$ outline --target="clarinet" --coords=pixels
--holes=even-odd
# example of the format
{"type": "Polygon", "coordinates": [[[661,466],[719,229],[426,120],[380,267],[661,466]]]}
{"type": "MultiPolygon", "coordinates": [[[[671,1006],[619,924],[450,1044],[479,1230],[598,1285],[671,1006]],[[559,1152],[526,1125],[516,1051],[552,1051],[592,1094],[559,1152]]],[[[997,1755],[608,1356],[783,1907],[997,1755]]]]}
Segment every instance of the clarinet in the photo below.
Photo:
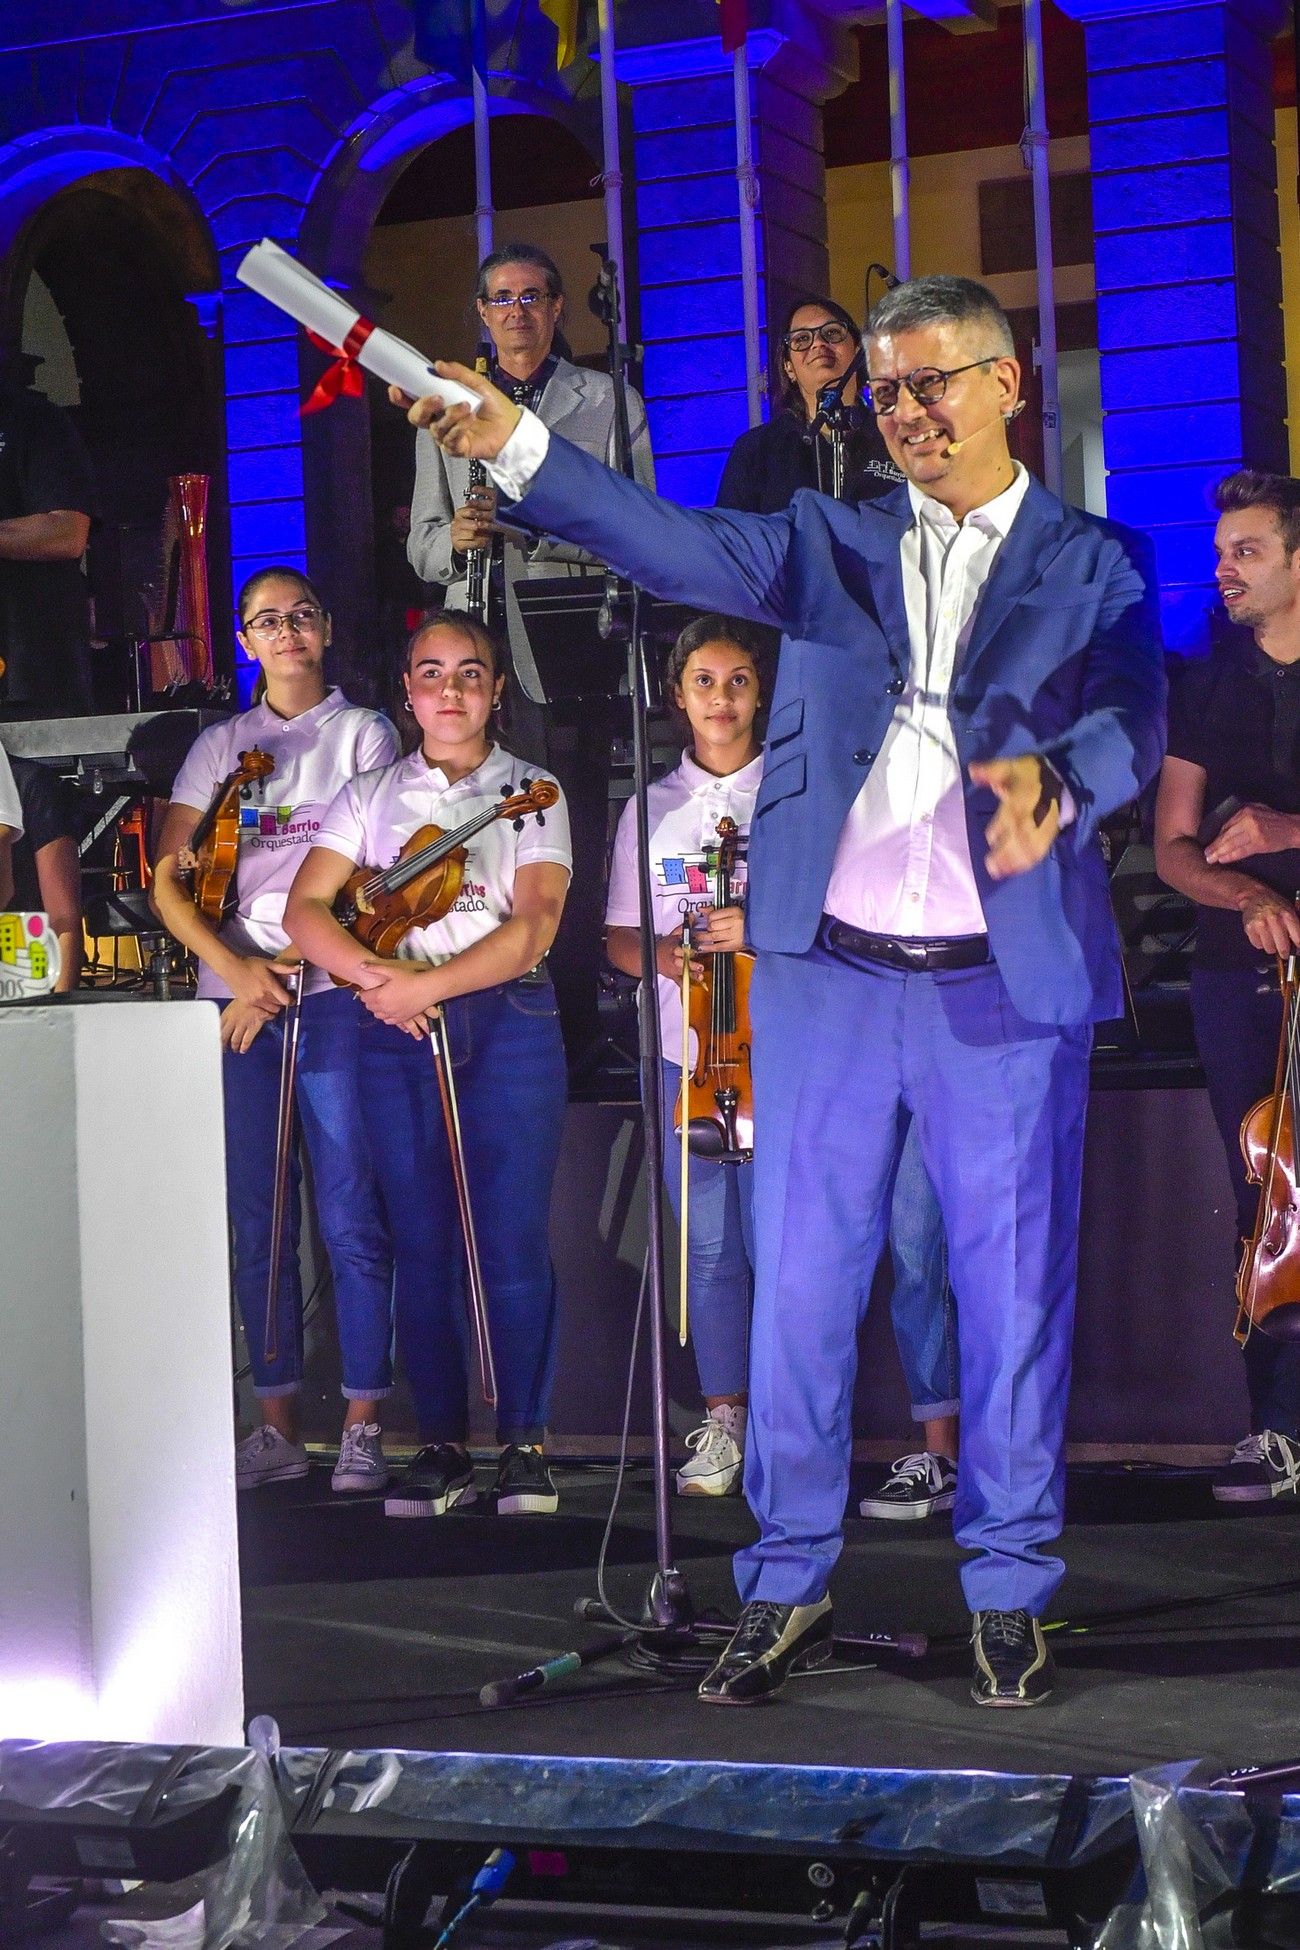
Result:
{"type": "MultiPolygon", "coordinates": [[[[490,599],[489,574],[492,547],[488,546],[467,551],[467,613],[484,626],[488,627],[488,612],[490,599]]],[[[469,461],[468,492],[470,500],[488,483],[485,465],[478,458],[469,461]]],[[[480,355],[475,362],[476,372],[486,377],[489,363],[486,356],[480,355]]]]}

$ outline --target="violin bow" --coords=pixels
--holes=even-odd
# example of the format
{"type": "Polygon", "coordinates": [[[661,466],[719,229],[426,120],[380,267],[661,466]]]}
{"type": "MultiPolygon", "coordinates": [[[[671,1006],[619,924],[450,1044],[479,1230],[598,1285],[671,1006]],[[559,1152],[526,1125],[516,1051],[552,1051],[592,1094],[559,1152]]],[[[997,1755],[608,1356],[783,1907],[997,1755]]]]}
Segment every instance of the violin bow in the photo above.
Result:
{"type": "Polygon", "coordinates": [[[465,1250],[470,1305],[484,1401],[491,1408],[497,1405],[497,1387],[486,1298],[466,1174],[460,1118],[446,1020],[441,1007],[433,1011],[429,1034],[437,1076],[465,1250]]]}
{"type": "Polygon", "coordinates": [[[264,1336],[264,1356],[268,1364],[278,1359],[278,1296],[283,1248],[284,1219],[287,1201],[291,1149],[295,1125],[294,1098],[300,1017],[301,992],[304,966],[301,962],[286,976],[289,992],[282,1048],[272,1212],[264,1336]]]}
{"type": "Polygon", "coordinates": [[[682,1107],[680,1141],[679,1345],[686,1348],[688,1332],[689,1165],[690,1089],[690,966],[691,946],[689,916],[683,920],[682,940],[683,952],[681,983],[682,1033],[681,1054],[682,1071],[681,1092],[682,1107]]]}

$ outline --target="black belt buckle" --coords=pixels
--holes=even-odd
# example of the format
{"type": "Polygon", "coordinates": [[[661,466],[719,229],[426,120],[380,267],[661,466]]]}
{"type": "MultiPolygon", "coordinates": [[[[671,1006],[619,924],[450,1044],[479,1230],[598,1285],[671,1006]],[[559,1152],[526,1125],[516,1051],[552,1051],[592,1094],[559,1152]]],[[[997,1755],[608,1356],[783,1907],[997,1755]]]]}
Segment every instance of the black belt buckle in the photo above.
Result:
{"type": "Polygon", "coordinates": [[[964,969],[985,964],[990,959],[987,936],[956,937],[929,941],[877,935],[856,929],[832,916],[825,916],[819,934],[822,944],[850,965],[887,966],[907,972],[923,972],[964,969]]]}

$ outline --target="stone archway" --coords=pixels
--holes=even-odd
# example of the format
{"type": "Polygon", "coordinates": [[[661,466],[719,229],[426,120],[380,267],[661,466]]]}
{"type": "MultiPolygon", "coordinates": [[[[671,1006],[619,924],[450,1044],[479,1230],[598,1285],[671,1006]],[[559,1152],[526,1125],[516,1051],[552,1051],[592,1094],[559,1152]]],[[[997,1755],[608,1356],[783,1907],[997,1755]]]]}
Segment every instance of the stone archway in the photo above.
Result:
{"type": "MultiPolygon", "coordinates": [[[[470,100],[448,80],[428,76],[381,97],[348,131],[312,194],[299,236],[303,259],[326,278],[354,292],[377,318],[435,355],[470,357],[474,252],[472,168],[466,149],[472,116],[470,100]],[[464,232],[445,275],[459,293],[455,341],[439,346],[391,290],[375,288],[370,246],[384,206],[414,161],[440,145],[452,152],[448,165],[464,188],[455,222],[464,232]]],[[[393,636],[394,578],[400,579],[401,549],[383,507],[378,523],[372,498],[360,485],[372,483],[377,465],[392,464],[392,442],[410,438],[395,417],[391,428],[378,416],[390,412],[375,393],[368,412],[337,407],[303,422],[304,476],[309,562],[328,566],[326,581],[334,610],[341,679],[368,701],[385,701],[374,685],[381,581],[389,636],[393,636]],[[387,553],[386,575],[376,578],[376,551],[387,553]]],[[[555,94],[519,80],[491,104],[495,132],[504,120],[546,122],[591,154],[592,135],[583,113],[555,94]]],[[[498,238],[504,239],[520,227],[508,207],[497,223],[498,238]]]]}

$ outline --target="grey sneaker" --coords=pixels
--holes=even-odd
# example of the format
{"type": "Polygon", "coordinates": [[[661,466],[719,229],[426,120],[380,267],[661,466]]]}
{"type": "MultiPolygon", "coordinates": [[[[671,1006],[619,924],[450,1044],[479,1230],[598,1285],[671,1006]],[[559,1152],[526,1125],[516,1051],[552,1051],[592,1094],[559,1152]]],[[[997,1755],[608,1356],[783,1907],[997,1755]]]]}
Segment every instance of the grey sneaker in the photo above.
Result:
{"type": "Polygon", "coordinates": [[[743,1450],[732,1432],[720,1417],[710,1414],[702,1425],[686,1437],[686,1447],[693,1452],[688,1461],[676,1473],[677,1494],[697,1496],[723,1496],[739,1494],[743,1470],[743,1450]]]}
{"type": "Polygon", "coordinates": [[[308,1457],[303,1446],[291,1442],[268,1425],[256,1430],[236,1446],[235,1455],[237,1489],[241,1491],[257,1488],[267,1484],[306,1477],[309,1469],[308,1457]]]}
{"type": "Polygon", "coordinates": [[[389,1469],[382,1450],[381,1430],[379,1424],[367,1423],[345,1427],[342,1433],[338,1460],[331,1477],[331,1490],[342,1493],[360,1493],[383,1490],[389,1479],[389,1469]]]}

